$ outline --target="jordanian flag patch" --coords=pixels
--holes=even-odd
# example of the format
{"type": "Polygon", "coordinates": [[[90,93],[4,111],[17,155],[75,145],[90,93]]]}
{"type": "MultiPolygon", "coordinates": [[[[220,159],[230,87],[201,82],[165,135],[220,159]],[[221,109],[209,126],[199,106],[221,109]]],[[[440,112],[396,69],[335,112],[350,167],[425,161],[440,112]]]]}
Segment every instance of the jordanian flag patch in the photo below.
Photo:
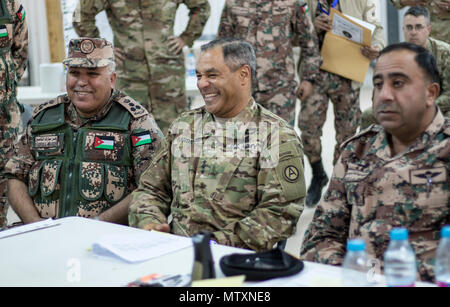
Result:
{"type": "Polygon", "coordinates": [[[114,149],[114,137],[112,136],[95,136],[94,147],[95,149],[112,150],[114,149]]]}
{"type": "Polygon", "coordinates": [[[149,131],[145,131],[135,134],[134,134],[131,136],[132,144],[134,147],[146,144],[150,144],[152,142],[149,131]]]}
{"type": "Polygon", "coordinates": [[[0,25],[0,37],[6,37],[8,36],[8,32],[6,26],[4,25],[0,25]]]}
{"type": "Polygon", "coordinates": [[[19,19],[19,20],[23,21],[25,19],[25,15],[26,15],[25,11],[22,5],[21,5],[17,13],[16,14],[19,19]]]}
{"type": "Polygon", "coordinates": [[[302,9],[303,13],[307,13],[309,10],[309,8],[307,4],[305,3],[302,7],[302,9]]]}

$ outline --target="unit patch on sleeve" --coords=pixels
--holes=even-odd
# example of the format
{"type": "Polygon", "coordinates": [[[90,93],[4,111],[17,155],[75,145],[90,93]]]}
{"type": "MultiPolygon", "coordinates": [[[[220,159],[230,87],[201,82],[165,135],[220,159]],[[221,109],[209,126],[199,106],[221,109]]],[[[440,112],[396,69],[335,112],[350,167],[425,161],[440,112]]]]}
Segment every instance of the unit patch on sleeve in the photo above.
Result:
{"type": "Polygon", "coordinates": [[[132,144],[134,147],[139,146],[146,144],[150,144],[152,141],[149,131],[144,131],[139,133],[131,135],[132,144]]]}

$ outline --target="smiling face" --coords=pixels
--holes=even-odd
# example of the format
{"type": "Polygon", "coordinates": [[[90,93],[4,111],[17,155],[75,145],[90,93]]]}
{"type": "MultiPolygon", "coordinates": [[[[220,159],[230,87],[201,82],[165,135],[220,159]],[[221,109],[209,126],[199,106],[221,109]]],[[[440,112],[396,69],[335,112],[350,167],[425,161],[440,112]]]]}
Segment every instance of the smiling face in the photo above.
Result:
{"type": "Polygon", "coordinates": [[[221,47],[216,47],[202,52],[196,67],[197,75],[197,85],[202,96],[205,102],[206,110],[211,113],[219,117],[226,118],[230,118],[235,116],[245,108],[251,97],[249,85],[251,81],[251,75],[249,65],[244,65],[232,72],[224,60],[221,47]]]}
{"type": "Polygon", "coordinates": [[[108,67],[86,68],[69,66],[66,80],[67,94],[81,116],[87,117],[91,117],[97,113],[107,103],[114,88],[116,79],[116,73],[110,72],[108,67]]]}
{"type": "Polygon", "coordinates": [[[432,82],[425,76],[425,72],[418,65],[415,59],[416,54],[408,50],[398,50],[384,54],[379,58],[375,67],[373,81],[374,88],[373,97],[373,109],[376,119],[385,130],[395,136],[413,136],[418,135],[424,131],[434,117],[435,111],[434,101],[439,91],[439,86],[432,82]]]}

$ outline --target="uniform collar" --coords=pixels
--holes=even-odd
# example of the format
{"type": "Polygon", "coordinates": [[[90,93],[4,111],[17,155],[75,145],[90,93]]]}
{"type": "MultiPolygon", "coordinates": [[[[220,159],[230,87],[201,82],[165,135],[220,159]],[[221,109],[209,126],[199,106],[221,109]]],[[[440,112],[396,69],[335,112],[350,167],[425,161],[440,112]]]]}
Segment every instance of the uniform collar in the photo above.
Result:
{"type": "Polygon", "coordinates": [[[443,128],[445,123],[445,119],[442,113],[438,107],[436,107],[437,111],[435,116],[433,120],[426,129],[417,139],[417,140],[402,152],[391,158],[391,152],[388,139],[391,136],[382,128],[377,135],[375,141],[372,146],[373,149],[376,149],[376,155],[380,158],[384,160],[393,160],[408,153],[425,148],[443,128]]]}

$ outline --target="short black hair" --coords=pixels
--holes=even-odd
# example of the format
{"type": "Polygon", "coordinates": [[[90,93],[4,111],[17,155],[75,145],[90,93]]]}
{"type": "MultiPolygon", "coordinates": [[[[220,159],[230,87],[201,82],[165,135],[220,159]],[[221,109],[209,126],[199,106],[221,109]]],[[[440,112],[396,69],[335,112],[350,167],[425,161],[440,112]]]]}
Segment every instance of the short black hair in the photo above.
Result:
{"type": "Polygon", "coordinates": [[[430,15],[428,9],[424,7],[420,6],[412,6],[405,12],[404,16],[411,15],[416,17],[423,16],[424,16],[427,22],[427,25],[431,24],[430,23],[430,15]]]}
{"type": "Polygon", "coordinates": [[[408,50],[416,54],[415,60],[418,65],[425,73],[431,82],[438,83],[441,87],[441,82],[435,58],[432,53],[423,47],[418,45],[406,42],[401,43],[393,44],[386,47],[380,52],[378,58],[385,54],[395,51],[402,50],[408,50]]]}

